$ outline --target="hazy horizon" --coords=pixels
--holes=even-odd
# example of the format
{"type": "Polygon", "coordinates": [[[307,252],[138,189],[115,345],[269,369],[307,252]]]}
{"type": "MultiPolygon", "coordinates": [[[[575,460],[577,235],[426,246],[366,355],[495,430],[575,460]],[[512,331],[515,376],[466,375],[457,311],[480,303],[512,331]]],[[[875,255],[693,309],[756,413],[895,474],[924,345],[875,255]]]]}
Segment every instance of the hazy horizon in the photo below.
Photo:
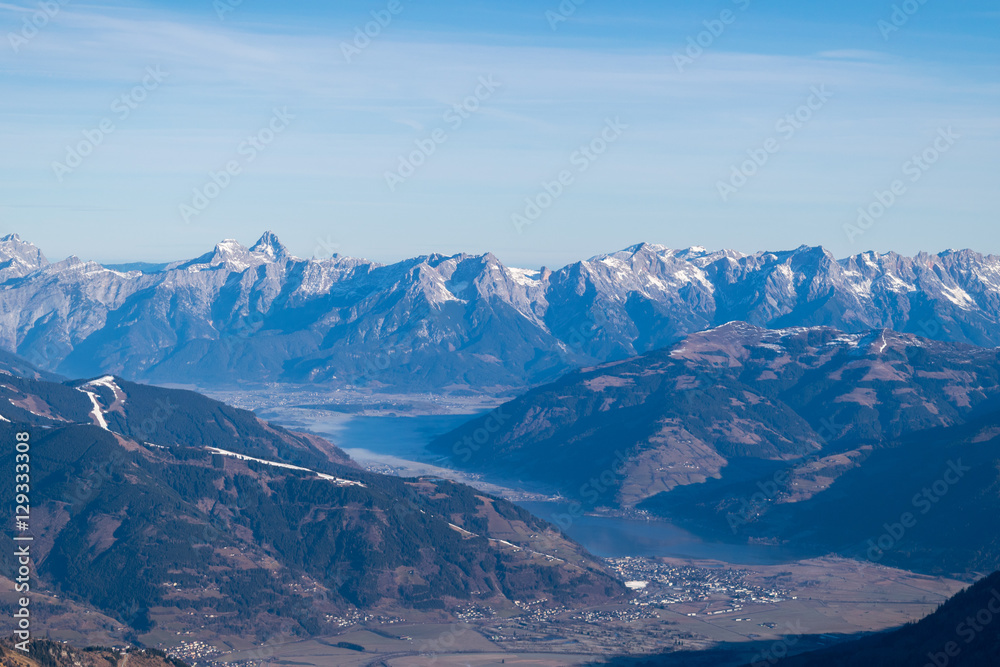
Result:
{"type": "MultiPolygon", "coordinates": [[[[268,229],[253,237],[234,238],[230,237],[220,238],[213,244],[192,255],[168,260],[150,260],[142,257],[126,258],[118,260],[105,260],[95,257],[84,257],[74,252],[64,257],[54,257],[47,252],[45,247],[24,234],[15,231],[7,232],[40,249],[49,261],[53,263],[76,257],[84,261],[92,261],[107,266],[117,266],[129,264],[147,264],[158,265],[190,261],[211,252],[218,244],[232,240],[249,249],[265,234],[274,233],[292,256],[304,260],[329,258],[332,254],[387,265],[420,257],[436,254],[448,257],[459,255],[476,256],[493,253],[507,267],[536,270],[547,268],[556,270],[579,261],[587,261],[600,256],[621,252],[640,245],[659,246],[678,251],[702,248],[709,253],[725,251],[734,251],[747,255],[762,253],[788,253],[804,247],[811,248],[821,247],[830,252],[829,247],[804,244],[795,247],[763,248],[748,251],[729,247],[709,247],[701,245],[678,247],[652,241],[641,241],[618,248],[609,249],[590,255],[573,258],[561,263],[543,263],[535,265],[515,264],[507,261],[501,256],[491,251],[477,253],[460,251],[452,253],[429,253],[388,258],[361,256],[340,252],[322,240],[314,247],[312,252],[299,252],[285,243],[280,233],[268,229]]],[[[870,249],[860,249],[850,255],[833,255],[839,260],[865,253],[875,252],[880,255],[895,253],[902,256],[912,256],[920,254],[938,255],[969,250],[987,256],[995,254],[982,251],[976,248],[945,248],[938,250],[921,250],[910,255],[893,250],[881,251],[870,249]]]]}
{"type": "Polygon", "coordinates": [[[224,237],[248,239],[261,229],[273,228],[297,255],[324,243],[347,255],[390,261],[427,253],[492,252],[514,266],[558,265],[643,241],[669,245],[755,250],[822,244],[840,258],[867,249],[911,254],[954,247],[1000,252],[996,189],[998,16],[992,3],[922,3],[914,14],[894,17],[893,3],[806,6],[738,0],[697,8],[666,8],[647,1],[611,6],[593,2],[513,3],[498,7],[447,2],[300,3],[279,8],[222,0],[212,2],[64,5],[29,29],[37,5],[0,3],[0,84],[5,148],[0,155],[0,230],[34,238],[54,257],[76,254],[109,263],[139,260],[159,262],[194,256],[224,237]],[[844,229],[899,181],[900,193],[859,237],[844,229]],[[527,225],[528,200],[549,204],[527,225]],[[913,158],[927,153],[934,163],[914,167],[913,158]]]}

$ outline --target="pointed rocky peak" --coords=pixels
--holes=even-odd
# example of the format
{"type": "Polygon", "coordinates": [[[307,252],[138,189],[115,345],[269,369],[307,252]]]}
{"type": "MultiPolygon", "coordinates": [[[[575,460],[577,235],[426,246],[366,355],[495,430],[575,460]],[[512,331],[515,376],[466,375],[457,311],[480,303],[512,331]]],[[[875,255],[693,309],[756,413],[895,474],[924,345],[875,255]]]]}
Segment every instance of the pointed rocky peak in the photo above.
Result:
{"type": "Polygon", "coordinates": [[[779,263],[800,265],[804,263],[811,263],[823,260],[836,261],[833,255],[822,246],[814,246],[802,245],[792,250],[764,253],[774,259],[771,260],[779,263]]]}
{"type": "Polygon", "coordinates": [[[16,234],[10,234],[0,239],[0,262],[11,262],[12,266],[16,265],[26,271],[40,268],[47,266],[49,262],[39,248],[23,240],[16,234]]]}
{"type": "Polygon", "coordinates": [[[940,261],[946,265],[958,265],[964,267],[973,268],[981,266],[988,263],[995,263],[997,258],[994,256],[983,254],[970,249],[963,249],[959,250],[949,249],[942,252],[937,255],[940,261]]]}
{"type": "Polygon", "coordinates": [[[250,252],[263,255],[272,260],[278,260],[290,256],[286,248],[272,231],[266,231],[250,250],[250,252]]]}
{"type": "Polygon", "coordinates": [[[643,253],[659,254],[669,252],[670,249],[665,246],[644,242],[626,248],[622,251],[633,255],[643,253]]]}
{"type": "Polygon", "coordinates": [[[85,263],[77,255],[71,255],[65,259],[51,265],[53,269],[60,270],[77,268],[83,266],[85,263]]]}
{"type": "Polygon", "coordinates": [[[969,248],[956,249],[954,248],[949,248],[937,254],[938,257],[943,258],[955,256],[966,258],[981,258],[985,255],[969,248]]]}
{"type": "Polygon", "coordinates": [[[835,256],[823,246],[810,246],[802,245],[791,253],[788,264],[795,270],[806,273],[817,271],[828,273],[833,269],[838,272],[840,265],[835,256]]]}
{"type": "Polygon", "coordinates": [[[631,272],[648,270],[652,267],[669,262],[673,254],[671,250],[665,246],[647,243],[640,243],[628,247],[614,253],[598,255],[580,263],[582,269],[588,272],[595,270],[602,272],[610,269],[615,271],[622,270],[631,272]]]}
{"type": "Polygon", "coordinates": [[[849,257],[838,262],[842,268],[849,271],[858,270],[871,278],[882,273],[884,265],[890,265],[896,263],[899,257],[893,253],[888,253],[881,255],[875,251],[865,251],[849,257]]]}
{"type": "Polygon", "coordinates": [[[676,255],[676,251],[662,245],[643,242],[628,247],[617,252],[597,256],[588,261],[612,265],[635,267],[644,267],[648,268],[656,265],[669,263],[676,255]]]}
{"type": "Polygon", "coordinates": [[[820,247],[814,248],[804,245],[790,250],[771,250],[758,252],[751,256],[751,257],[759,260],[765,264],[787,264],[794,258],[800,257],[804,255],[808,255],[809,252],[818,249],[822,249],[820,247]]]}
{"type": "Polygon", "coordinates": [[[214,270],[223,267],[231,271],[242,272],[253,266],[258,266],[270,260],[259,254],[255,254],[236,240],[232,239],[226,239],[215,246],[213,251],[193,260],[171,264],[166,267],[166,271],[179,270],[193,272],[198,272],[206,270],[214,270]]]}
{"type": "Polygon", "coordinates": [[[734,263],[744,259],[747,255],[738,251],[726,249],[711,251],[702,246],[693,246],[683,250],[677,251],[674,256],[678,259],[685,261],[703,269],[714,263],[719,262],[734,263]]]}
{"type": "Polygon", "coordinates": [[[502,266],[503,264],[499,258],[495,256],[492,252],[488,252],[480,256],[481,262],[485,265],[498,265],[502,266]]]}
{"type": "Polygon", "coordinates": [[[225,265],[229,270],[244,271],[252,266],[256,266],[269,260],[251,252],[250,250],[234,239],[227,239],[216,245],[209,263],[213,266],[225,265]]]}
{"type": "Polygon", "coordinates": [[[474,258],[473,256],[463,253],[451,255],[447,255],[439,253],[432,253],[432,254],[418,258],[422,260],[421,264],[436,270],[449,274],[454,271],[456,267],[465,262],[474,258]]]}

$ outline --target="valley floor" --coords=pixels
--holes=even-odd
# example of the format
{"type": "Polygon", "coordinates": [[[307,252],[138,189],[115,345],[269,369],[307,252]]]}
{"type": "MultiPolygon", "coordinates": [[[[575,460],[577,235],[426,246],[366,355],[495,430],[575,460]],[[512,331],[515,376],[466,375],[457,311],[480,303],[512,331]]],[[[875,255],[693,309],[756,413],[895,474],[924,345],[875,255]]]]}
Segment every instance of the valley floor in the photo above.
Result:
{"type": "MultiPolygon", "coordinates": [[[[202,667],[209,664],[252,665],[269,662],[304,667],[370,665],[426,667],[507,665],[559,667],[624,655],[639,655],[675,651],[690,658],[679,664],[697,664],[697,655],[712,656],[708,665],[736,665],[818,647],[869,632],[896,627],[924,617],[970,582],[936,578],[837,557],[748,565],[723,562],[730,559],[690,559],[679,553],[656,558],[617,554],[607,561],[635,591],[627,599],[595,609],[542,611],[525,607],[516,615],[495,616],[492,610],[470,606],[453,625],[417,618],[403,611],[390,613],[391,620],[359,617],[332,620],[330,636],[304,641],[275,639],[267,647],[251,646],[238,639],[200,643],[211,638],[173,637],[161,631],[144,639],[202,667]],[[365,648],[363,652],[336,646],[342,642],[365,648]]],[[[424,449],[424,444],[468,416],[492,407],[485,398],[436,399],[429,397],[299,394],[274,394],[264,389],[242,394],[239,403],[278,423],[328,436],[368,468],[395,475],[442,475],[517,501],[552,499],[543,489],[525,489],[443,468],[424,449]],[[397,418],[419,416],[426,421],[418,422],[397,418]]],[[[235,395],[216,395],[230,403],[237,402],[235,395]]]]}
{"type": "Polygon", "coordinates": [[[307,667],[385,665],[393,667],[518,665],[524,667],[562,667],[624,655],[638,655],[674,651],[681,655],[711,651],[713,665],[744,664],[757,656],[783,655],[834,643],[863,633],[896,627],[931,614],[939,604],[966,586],[965,582],[924,576],[839,558],[825,558],[772,566],[734,566],[716,561],[663,559],[613,559],[609,563],[638,589],[634,595],[620,602],[584,610],[542,611],[525,606],[518,615],[495,616],[491,610],[470,606],[455,623],[411,622],[406,611],[380,619],[337,619],[344,625],[325,637],[306,640],[276,638],[264,646],[252,646],[237,638],[222,640],[196,636],[170,637],[168,626],[143,638],[146,643],[164,648],[199,667],[227,664],[231,667],[269,663],[307,667]],[[353,644],[365,651],[337,647],[339,643],[353,644]]]}
{"type": "MultiPolygon", "coordinates": [[[[544,611],[524,605],[517,613],[497,615],[492,609],[470,605],[450,624],[410,610],[328,619],[329,635],[312,639],[276,636],[263,645],[255,645],[245,638],[176,633],[167,617],[159,616],[157,629],[141,638],[144,644],[163,649],[197,667],[256,667],[263,664],[326,667],[374,665],[426,667],[517,665],[524,667],[564,667],[626,655],[642,655],[676,651],[685,664],[695,664],[700,654],[717,666],[746,664],[753,659],[813,649],[865,633],[896,627],[924,617],[969,583],[831,557],[776,565],[733,565],[713,560],[627,558],[609,559],[609,563],[636,591],[618,602],[588,609],[544,611]],[[364,652],[336,646],[340,643],[354,644],[364,652]]],[[[94,633],[103,624],[82,614],[75,618],[50,619],[49,636],[78,644],[116,642],[94,633]]]]}

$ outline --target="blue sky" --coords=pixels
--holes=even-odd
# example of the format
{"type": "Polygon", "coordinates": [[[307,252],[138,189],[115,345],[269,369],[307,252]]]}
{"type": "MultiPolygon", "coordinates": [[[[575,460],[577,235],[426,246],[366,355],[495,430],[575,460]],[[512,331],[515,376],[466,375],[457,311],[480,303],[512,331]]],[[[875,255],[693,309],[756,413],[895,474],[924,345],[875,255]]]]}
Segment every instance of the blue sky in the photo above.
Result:
{"type": "Polygon", "coordinates": [[[612,2],[440,2],[408,0],[363,2],[234,3],[220,14],[221,0],[150,3],[53,3],[36,34],[24,26],[38,11],[38,2],[0,2],[0,232],[18,232],[57,259],[73,254],[101,261],[162,261],[196,256],[227,236],[249,243],[271,228],[300,257],[336,252],[386,261],[427,253],[493,252],[512,266],[554,266],[642,241],[750,251],[822,244],[841,257],[868,249],[911,253],[961,247],[1000,253],[1000,189],[995,185],[1000,149],[1000,13],[995,2],[912,1],[893,26],[893,2],[810,3],[745,0],[693,3],[612,2]],[[344,48],[373,18],[372,11],[384,18],[376,36],[345,57],[344,48]],[[900,195],[881,212],[876,202],[898,182],[900,195]],[[857,226],[858,208],[880,213],[863,230],[857,226]],[[912,158],[926,152],[935,161],[913,170],[912,158]],[[87,152],[71,170],[70,152],[87,152]]]}

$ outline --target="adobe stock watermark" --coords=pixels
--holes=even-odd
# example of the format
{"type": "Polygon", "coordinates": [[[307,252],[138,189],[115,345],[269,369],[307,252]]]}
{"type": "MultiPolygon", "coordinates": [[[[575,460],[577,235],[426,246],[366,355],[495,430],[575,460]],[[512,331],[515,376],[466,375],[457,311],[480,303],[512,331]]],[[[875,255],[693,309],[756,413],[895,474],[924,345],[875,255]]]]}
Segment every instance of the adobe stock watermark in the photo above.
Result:
{"type": "Polygon", "coordinates": [[[456,649],[458,640],[470,632],[469,626],[464,624],[453,623],[449,629],[439,634],[437,638],[432,640],[425,640],[419,650],[419,654],[423,657],[429,658],[429,665],[436,665],[440,655],[455,651],[456,649]]]}
{"type": "Polygon", "coordinates": [[[570,328],[567,335],[562,339],[569,349],[576,351],[578,353],[585,353],[585,349],[588,343],[593,341],[601,331],[605,330],[611,322],[604,310],[597,310],[593,312],[588,312],[584,323],[579,326],[575,325],[570,328]]]}
{"type": "Polygon", "coordinates": [[[400,0],[390,0],[384,9],[371,11],[372,20],[361,26],[356,26],[353,40],[349,42],[344,41],[340,42],[340,48],[346,62],[350,64],[356,57],[361,55],[384,30],[390,26],[394,18],[403,12],[405,8],[400,0]]]}
{"type": "Polygon", "coordinates": [[[439,127],[432,131],[428,137],[414,141],[415,149],[406,155],[399,155],[397,168],[393,171],[385,171],[384,178],[390,191],[395,192],[397,187],[414,175],[419,168],[426,164],[428,159],[437,152],[438,148],[449,140],[449,132],[458,131],[471,116],[482,108],[483,104],[491,98],[503,84],[495,80],[492,74],[479,77],[478,84],[472,94],[448,109],[442,116],[442,121],[447,124],[449,129],[439,127]]]}
{"type": "MultiPolygon", "coordinates": [[[[478,423],[477,428],[452,443],[451,452],[452,459],[463,464],[469,464],[478,453],[506,427],[508,423],[512,421],[513,417],[507,410],[507,405],[501,405],[488,412],[478,423]]],[[[522,462],[517,471],[512,472],[515,476],[519,475],[523,469],[524,463],[522,462]]]]}
{"type": "Polygon", "coordinates": [[[452,450],[453,455],[460,458],[463,463],[469,463],[473,457],[496,433],[500,431],[510,418],[510,414],[504,412],[504,406],[502,405],[490,412],[481,426],[461,440],[454,443],[452,450]]]}
{"type": "Polygon", "coordinates": [[[242,5],[244,0],[213,0],[212,4],[217,16],[220,21],[225,21],[226,15],[234,12],[238,7],[242,5]]]}
{"type": "MultiPolygon", "coordinates": [[[[722,36],[729,26],[736,22],[739,14],[730,9],[726,9],[721,11],[717,19],[704,20],[703,25],[705,29],[687,38],[687,46],[683,52],[674,53],[673,59],[679,73],[683,73],[686,67],[693,64],[704,55],[705,51],[713,46],[716,41],[722,36]]],[[[752,0],[731,0],[740,12],[744,12],[750,7],[752,0]]]]}
{"type": "MultiPolygon", "coordinates": [[[[794,461],[790,467],[777,470],[769,479],[755,483],[758,490],[752,496],[740,498],[740,506],[737,512],[727,513],[726,520],[733,534],[737,534],[740,528],[754,522],[760,515],[764,508],[777,502],[793,485],[795,470],[820,461],[830,454],[822,450],[801,461],[794,461]]],[[[816,433],[823,447],[827,446],[836,436],[839,428],[833,419],[825,418],[820,421],[820,426],[816,433]]],[[[868,454],[862,454],[863,458],[867,458],[868,454]]]]}
{"type": "Polygon", "coordinates": [[[892,11],[888,19],[879,19],[877,26],[884,40],[888,41],[892,33],[897,32],[908,23],[911,18],[918,13],[929,0],[904,0],[901,4],[892,4],[892,11]]]}
{"type": "MultiPolygon", "coordinates": [[[[955,633],[964,643],[966,647],[970,645],[1000,617],[1000,591],[991,588],[990,594],[991,596],[985,607],[981,608],[975,615],[969,616],[956,626],[955,633]]],[[[947,667],[957,658],[961,655],[963,646],[957,641],[950,641],[942,647],[942,651],[928,653],[928,661],[923,667],[947,667]]]]}
{"type": "Polygon", "coordinates": [[[413,352],[420,341],[419,337],[413,331],[390,347],[380,347],[375,350],[364,353],[360,355],[363,359],[361,367],[338,372],[337,377],[343,379],[348,385],[357,386],[369,385],[377,381],[380,376],[391,369],[400,367],[413,352]]]}
{"type": "Polygon", "coordinates": [[[786,622],[786,629],[788,634],[781,639],[775,642],[764,651],[755,655],[750,662],[751,667],[764,667],[777,664],[782,660],[789,655],[791,649],[800,642],[800,637],[808,632],[802,627],[800,619],[793,622],[786,622]]]}
{"type": "MultiPolygon", "coordinates": [[[[945,470],[940,478],[913,496],[911,503],[914,509],[919,511],[919,515],[926,515],[949,493],[952,487],[959,483],[972,468],[962,465],[961,458],[956,461],[949,461],[945,470]]],[[[868,549],[865,556],[872,562],[878,562],[903,539],[908,531],[918,524],[918,515],[908,511],[900,515],[898,522],[883,524],[885,532],[878,537],[868,540],[868,549]]]]}
{"type": "MultiPolygon", "coordinates": [[[[232,356],[241,352],[245,352],[245,347],[258,332],[263,329],[266,321],[266,314],[251,304],[246,317],[240,317],[227,333],[218,340],[228,355],[232,356]]],[[[255,304],[259,307],[263,304],[255,304]]]]}
{"type": "Polygon", "coordinates": [[[586,3],[586,0],[563,0],[555,10],[546,10],[545,17],[549,24],[552,31],[556,31],[559,25],[570,20],[580,6],[586,3]]]}
{"type": "MultiPolygon", "coordinates": [[[[502,405],[491,411],[481,427],[453,444],[452,454],[460,458],[462,463],[468,464],[476,453],[511,420],[511,415],[503,410],[506,406],[502,405]]],[[[598,311],[594,313],[589,313],[583,323],[571,327],[566,336],[562,339],[566,347],[582,354],[588,342],[595,338],[609,322],[604,311],[598,311]]],[[[390,357],[384,353],[366,357],[369,373],[383,371],[389,367],[390,357]]],[[[409,347],[409,342],[417,339],[412,333],[403,347],[409,347]]]]}
{"type": "MultiPolygon", "coordinates": [[[[578,497],[591,505],[596,505],[604,494],[612,490],[619,481],[627,476],[627,468],[630,458],[622,451],[615,449],[613,462],[599,474],[593,477],[582,485],[578,491],[578,497]]],[[[567,508],[567,512],[551,515],[550,521],[564,531],[570,528],[575,520],[583,516],[584,508],[583,504],[579,502],[573,502],[567,508]]]]}
{"type": "Polygon", "coordinates": [[[81,165],[106,139],[118,129],[115,119],[119,122],[125,122],[137,108],[148,99],[150,93],[158,88],[170,74],[161,70],[160,65],[147,67],[141,82],[126,93],[114,99],[110,105],[110,110],[115,117],[105,117],[94,128],[82,131],[83,139],[74,145],[67,145],[65,158],[63,162],[56,161],[52,163],[53,172],[60,184],[81,165]]]}
{"type": "Polygon", "coordinates": [[[340,245],[334,241],[332,236],[328,235],[324,238],[317,237],[316,241],[316,245],[313,251],[312,259],[318,261],[324,261],[332,259],[339,254],[340,245]]]}
{"type": "Polygon", "coordinates": [[[542,181],[540,192],[525,199],[525,206],[522,211],[512,214],[511,221],[518,234],[523,234],[524,228],[533,224],[541,217],[542,213],[550,208],[576,180],[576,175],[584,173],[619,140],[629,125],[622,123],[620,118],[607,119],[604,128],[588,143],[572,153],[570,157],[570,166],[575,169],[562,169],[553,181],[542,181]]]}
{"type": "MultiPolygon", "coordinates": [[[[611,463],[601,472],[582,484],[575,495],[592,506],[597,505],[605,494],[614,490],[621,481],[627,477],[629,457],[617,448],[611,463]]],[[[564,511],[551,513],[547,520],[555,527],[549,527],[540,534],[540,548],[551,554],[557,549],[564,536],[581,517],[585,516],[586,508],[581,501],[571,501],[564,511]]]]}
{"type": "Polygon", "coordinates": [[[939,129],[936,137],[931,144],[921,152],[914,155],[901,166],[902,175],[907,179],[895,179],[886,190],[876,190],[873,194],[873,199],[869,204],[858,209],[855,223],[845,223],[843,229],[849,242],[854,243],[858,237],[863,235],[909,192],[907,181],[911,184],[917,183],[941,158],[945,153],[949,152],[961,136],[950,127],[939,129]]]}
{"type": "MultiPolygon", "coordinates": [[[[120,449],[116,449],[108,459],[82,475],[75,478],[72,486],[68,488],[64,498],[73,513],[78,512],[90,502],[96,498],[104,486],[123,470],[129,461],[129,456],[120,449]]],[[[155,409],[140,423],[130,427],[129,438],[145,445],[150,443],[160,426],[166,423],[180,408],[167,397],[157,399],[155,409]]]]}
{"type": "Polygon", "coordinates": [[[17,32],[8,32],[8,40],[15,54],[19,53],[21,48],[26,45],[40,33],[60,12],[69,2],[69,0],[40,0],[36,5],[38,9],[33,12],[27,8],[28,15],[24,17],[21,29],[17,32]]]}
{"type": "Polygon", "coordinates": [[[824,84],[811,87],[810,94],[802,105],[777,120],[774,126],[777,136],[769,137],[759,148],[751,148],[746,151],[748,158],[738,165],[731,165],[731,173],[727,181],[719,180],[716,184],[716,188],[723,202],[728,202],[731,196],[737,193],[770,161],[771,157],[782,150],[784,142],[788,142],[813,119],[814,115],[826,105],[833,95],[824,84]]]}
{"type": "Polygon", "coordinates": [[[287,107],[273,109],[273,114],[269,122],[254,134],[249,136],[236,148],[237,158],[229,160],[218,172],[210,171],[208,180],[201,186],[194,188],[190,203],[180,203],[179,208],[180,216],[185,223],[190,224],[192,218],[198,216],[232,184],[234,178],[242,173],[245,166],[254,162],[275,140],[279,135],[286,131],[295,116],[288,112],[287,107]]]}

